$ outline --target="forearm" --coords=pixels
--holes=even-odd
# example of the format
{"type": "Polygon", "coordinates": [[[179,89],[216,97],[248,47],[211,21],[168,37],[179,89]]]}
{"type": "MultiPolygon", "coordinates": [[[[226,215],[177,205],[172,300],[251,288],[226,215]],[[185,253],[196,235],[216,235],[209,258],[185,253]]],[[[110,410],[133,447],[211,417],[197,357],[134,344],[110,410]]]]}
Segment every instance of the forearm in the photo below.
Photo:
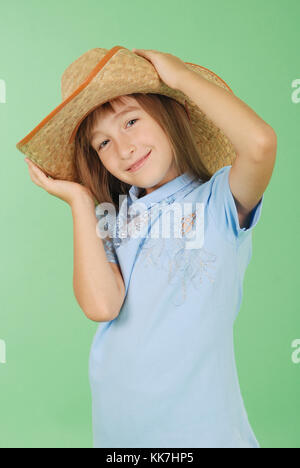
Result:
{"type": "Polygon", "coordinates": [[[247,154],[250,148],[257,148],[257,145],[263,144],[273,138],[274,131],[271,126],[258,116],[249,106],[230,91],[222,88],[200,76],[195,72],[190,70],[186,72],[185,79],[182,79],[178,89],[184,93],[197,105],[217,127],[221,129],[234,146],[237,154],[247,154]]]}
{"type": "Polygon", "coordinates": [[[88,318],[95,321],[108,321],[115,318],[110,311],[114,309],[114,302],[119,296],[118,287],[114,273],[108,263],[102,240],[96,233],[97,220],[93,203],[83,196],[77,198],[71,206],[73,218],[74,246],[74,263],[73,284],[75,296],[80,306],[88,318]]]}

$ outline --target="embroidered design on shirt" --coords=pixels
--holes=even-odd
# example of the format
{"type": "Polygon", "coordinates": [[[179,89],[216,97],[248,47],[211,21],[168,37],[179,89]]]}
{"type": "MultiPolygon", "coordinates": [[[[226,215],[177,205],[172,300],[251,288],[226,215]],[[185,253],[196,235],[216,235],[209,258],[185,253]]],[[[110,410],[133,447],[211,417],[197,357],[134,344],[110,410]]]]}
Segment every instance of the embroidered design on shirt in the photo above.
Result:
{"type": "Polygon", "coordinates": [[[164,200],[163,201],[155,204],[150,208],[141,213],[130,214],[129,210],[125,214],[121,209],[119,213],[116,232],[117,234],[115,238],[113,238],[113,243],[116,249],[121,245],[123,245],[130,241],[133,238],[138,238],[141,240],[147,237],[146,227],[150,226],[151,222],[155,223],[155,221],[160,213],[162,214],[165,207],[169,206],[169,203],[164,200]],[[146,237],[141,236],[142,232],[146,233],[146,237]]]}
{"type": "Polygon", "coordinates": [[[195,220],[196,220],[196,214],[195,212],[185,217],[182,217],[181,222],[182,229],[181,230],[181,235],[183,236],[189,232],[193,228],[195,220]]]}
{"type": "Polygon", "coordinates": [[[216,267],[215,263],[217,258],[215,254],[208,252],[205,248],[197,249],[185,249],[185,238],[163,239],[156,239],[148,238],[144,244],[139,259],[146,267],[151,265],[168,273],[168,285],[174,285],[174,293],[171,298],[171,302],[176,306],[182,305],[185,301],[190,287],[199,290],[204,279],[205,278],[212,283],[215,281],[214,271],[216,267]]]}

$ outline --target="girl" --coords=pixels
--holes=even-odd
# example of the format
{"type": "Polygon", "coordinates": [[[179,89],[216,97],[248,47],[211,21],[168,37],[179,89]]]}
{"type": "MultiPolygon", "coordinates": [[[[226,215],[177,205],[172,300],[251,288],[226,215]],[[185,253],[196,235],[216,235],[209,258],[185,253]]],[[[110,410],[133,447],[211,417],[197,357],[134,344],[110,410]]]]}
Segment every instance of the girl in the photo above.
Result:
{"type": "MultiPolygon", "coordinates": [[[[233,326],[242,301],[243,278],[252,254],[251,232],[260,218],[264,192],[270,180],[276,156],[276,134],[268,124],[223,85],[218,77],[205,69],[200,73],[173,55],[151,50],[133,50],[135,54],[118,46],[119,56],[105,54],[101,64],[107,67],[101,76],[102,96],[101,106],[90,99],[84,112],[71,123],[64,121],[73,131],[74,141],[73,154],[78,182],[49,178],[39,167],[27,158],[31,179],[50,193],[64,200],[71,206],[74,225],[74,292],[79,304],[88,318],[100,323],[93,340],[89,362],[89,374],[92,397],[94,447],[147,447],[258,448],[259,444],[250,426],[238,383],[233,344],[233,326]],[[140,85],[138,72],[143,66],[143,81],[151,83],[146,70],[154,71],[164,84],[158,93],[140,85]],[[114,92],[104,101],[105,79],[125,92],[114,92]],[[110,60],[118,58],[123,74],[109,73],[114,64],[110,60]],[[127,78],[133,74],[136,81],[135,87],[127,88],[127,78]],[[161,235],[161,228],[171,227],[166,236],[161,235]],[[127,59],[132,65],[126,72],[127,59]]],[[[85,102],[98,88],[85,96],[85,102]]]]}

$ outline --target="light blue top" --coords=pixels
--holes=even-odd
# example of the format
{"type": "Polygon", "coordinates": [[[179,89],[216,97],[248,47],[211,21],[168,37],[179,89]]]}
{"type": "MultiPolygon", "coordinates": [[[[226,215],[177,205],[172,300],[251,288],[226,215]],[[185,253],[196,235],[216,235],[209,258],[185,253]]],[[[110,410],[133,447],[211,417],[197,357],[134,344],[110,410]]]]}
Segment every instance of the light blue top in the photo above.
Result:
{"type": "MultiPolygon", "coordinates": [[[[139,189],[133,185],[126,200],[131,209],[143,201],[144,208],[127,218],[127,222],[139,219],[141,232],[148,235],[122,238],[117,230],[118,236],[104,244],[108,260],[119,264],[125,282],[126,297],[118,317],[110,322],[101,322],[94,337],[89,358],[89,376],[91,388],[94,447],[113,448],[260,448],[249,423],[239,386],[234,353],[233,326],[241,305],[244,275],[252,254],[252,231],[259,219],[262,207],[263,197],[254,209],[249,229],[240,228],[234,199],[230,190],[228,177],[231,165],[220,168],[206,183],[185,173],[139,199],[139,189]],[[182,238],[151,237],[151,233],[174,202],[190,207],[183,220],[184,232],[182,238]],[[204,242],[199,248],[186,248],[189,230],[192,226],[195,235],[196,222],[192,215],[202,205],[204,242]]],[[[121,208],[118,218],[123,217],[121,208]]]]}

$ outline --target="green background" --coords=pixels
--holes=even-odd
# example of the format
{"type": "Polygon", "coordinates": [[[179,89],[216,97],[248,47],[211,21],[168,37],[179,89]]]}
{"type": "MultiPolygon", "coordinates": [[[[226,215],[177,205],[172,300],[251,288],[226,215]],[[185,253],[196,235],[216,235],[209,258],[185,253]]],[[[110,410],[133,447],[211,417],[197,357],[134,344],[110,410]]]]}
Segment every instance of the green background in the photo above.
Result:
{"type": "Polygon", "coordinates": [[[300,0],[279,1],[269,0],[260,1],[222,0],[209,2],[200,0],[129,1],[115,0],[59,1],[22,0],[0,2],[0,37],[1,49],[0,78],[6,82],[6,103],[0,104],[1,154],[1,257],[0,270],[1,292],[0,315],[0,338],[6,341],[6,363],[0,363],[0,447],[92,447],[91,398],[88,377],[88,358],[92,339],[98,325],[85,317],[73,294],[73,231],[71,209],[66,203],[52,196],[31,181],[24,157],[14,146],[61,102],[60,89],[61,76],[66,67],[84,52],[95,47],[111,48],[117,45],[170,52],[185,61],[200,64],[212,70],[226,81],[233,91],[275,129],[278,139],[277,159],[272,177],[266,191],[261,219],[253,233],[253,256],[245,277],[243,302],[235,326],[235,352],[241,389],[250,423],[261,447],[300,447],[299,408],[300,380],[300,365],[292,362],[292,341],[300,338],[299,295],[299,191],[300,103],[292,101],[292,82],[300,78],[299,37],[300,0]]]}

